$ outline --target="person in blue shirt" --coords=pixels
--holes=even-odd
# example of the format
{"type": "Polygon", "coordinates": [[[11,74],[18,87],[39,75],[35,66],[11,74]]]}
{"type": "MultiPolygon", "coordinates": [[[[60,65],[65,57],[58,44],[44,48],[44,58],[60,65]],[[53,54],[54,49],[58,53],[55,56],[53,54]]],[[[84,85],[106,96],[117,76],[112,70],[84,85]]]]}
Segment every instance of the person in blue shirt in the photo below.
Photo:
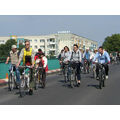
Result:
{"type": "MultiPolygon", "coordinates": [[[[97,53],[96,54],[93,60],[93,63],[95,63],[96,58],[98,61],[98,63],[104,64],[105,71],[106,75],[106,79],[108,79],[109,66],[108,65],[110,62],[110,57],[107,51],[103,50],[103,48],[104,47],[100,46],[97,53]]],[[[96,64],[96,71],[97,79],[99,79],[98,75],[99,73],[99,66],[100,65],[96,64]]]]}

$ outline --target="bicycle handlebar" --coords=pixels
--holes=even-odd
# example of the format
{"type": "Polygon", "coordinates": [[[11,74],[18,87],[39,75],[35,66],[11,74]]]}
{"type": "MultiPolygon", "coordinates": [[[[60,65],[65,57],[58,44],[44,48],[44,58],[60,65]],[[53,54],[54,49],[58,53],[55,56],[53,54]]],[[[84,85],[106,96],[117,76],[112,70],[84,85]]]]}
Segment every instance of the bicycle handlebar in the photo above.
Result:
{"type": "Polygon", "coordinates": [[[31,68],[32,70],[31,66],[19,66],[19,68],[31,68]]]}

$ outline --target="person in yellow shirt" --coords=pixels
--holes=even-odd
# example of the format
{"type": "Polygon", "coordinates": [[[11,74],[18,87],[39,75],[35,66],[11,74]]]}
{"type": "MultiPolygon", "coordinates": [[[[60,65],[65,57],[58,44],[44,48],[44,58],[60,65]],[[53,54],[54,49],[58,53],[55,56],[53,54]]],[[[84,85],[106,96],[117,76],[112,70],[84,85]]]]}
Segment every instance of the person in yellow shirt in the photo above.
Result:
{"type": "MultiPolygon", "coordinates": [[[[25,48],[22,49],[19,57],[19,61],[17,65],[17,68],[19,66],[22,60],[23,60],[23,65],[26,66],[31,66],[31,68],[35,67],[34,66],[34,51],[31,47],[30,49],[30,42],[31,41],[27,40],[25,42],[25,48]]],[[[34,86],[33,75],[33,69],[30,69],[31,70],[30,73],[31,71],[30,82],[29,94],[32,95],[33,93],[33,86],[34,88],[33,84],[34,86]]]]}

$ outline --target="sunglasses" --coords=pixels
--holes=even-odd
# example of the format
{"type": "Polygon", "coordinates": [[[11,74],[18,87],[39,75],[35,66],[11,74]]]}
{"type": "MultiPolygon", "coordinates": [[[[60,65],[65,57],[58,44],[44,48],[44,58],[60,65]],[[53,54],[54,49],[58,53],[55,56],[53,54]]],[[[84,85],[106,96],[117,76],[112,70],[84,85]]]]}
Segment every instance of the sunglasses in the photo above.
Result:
{"type": "Polygon", "coordinates": [[[27,45],[31,45],[29,44],[24,44],[27,45]]]}

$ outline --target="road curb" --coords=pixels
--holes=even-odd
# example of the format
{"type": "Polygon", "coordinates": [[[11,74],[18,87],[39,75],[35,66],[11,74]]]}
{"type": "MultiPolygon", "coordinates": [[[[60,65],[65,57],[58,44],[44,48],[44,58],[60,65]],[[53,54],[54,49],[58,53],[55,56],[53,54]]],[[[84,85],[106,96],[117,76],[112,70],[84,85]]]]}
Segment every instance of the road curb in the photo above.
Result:
{"type": "Polygon", "coordinates": [[[8,84],[8,79],[0,79],[0,86],[3,86],[8,84]]]}
{"type": "MultiPolygon", "coordinates": [[[[0,79],[0,86],[3,86],[8,84],[8,79],[0,79]]],[[[54,70],[49,70],[47,71],[47,75],[53,74],[59,72],[60,70],[61,69],[58,69],[54,70]]]]}

